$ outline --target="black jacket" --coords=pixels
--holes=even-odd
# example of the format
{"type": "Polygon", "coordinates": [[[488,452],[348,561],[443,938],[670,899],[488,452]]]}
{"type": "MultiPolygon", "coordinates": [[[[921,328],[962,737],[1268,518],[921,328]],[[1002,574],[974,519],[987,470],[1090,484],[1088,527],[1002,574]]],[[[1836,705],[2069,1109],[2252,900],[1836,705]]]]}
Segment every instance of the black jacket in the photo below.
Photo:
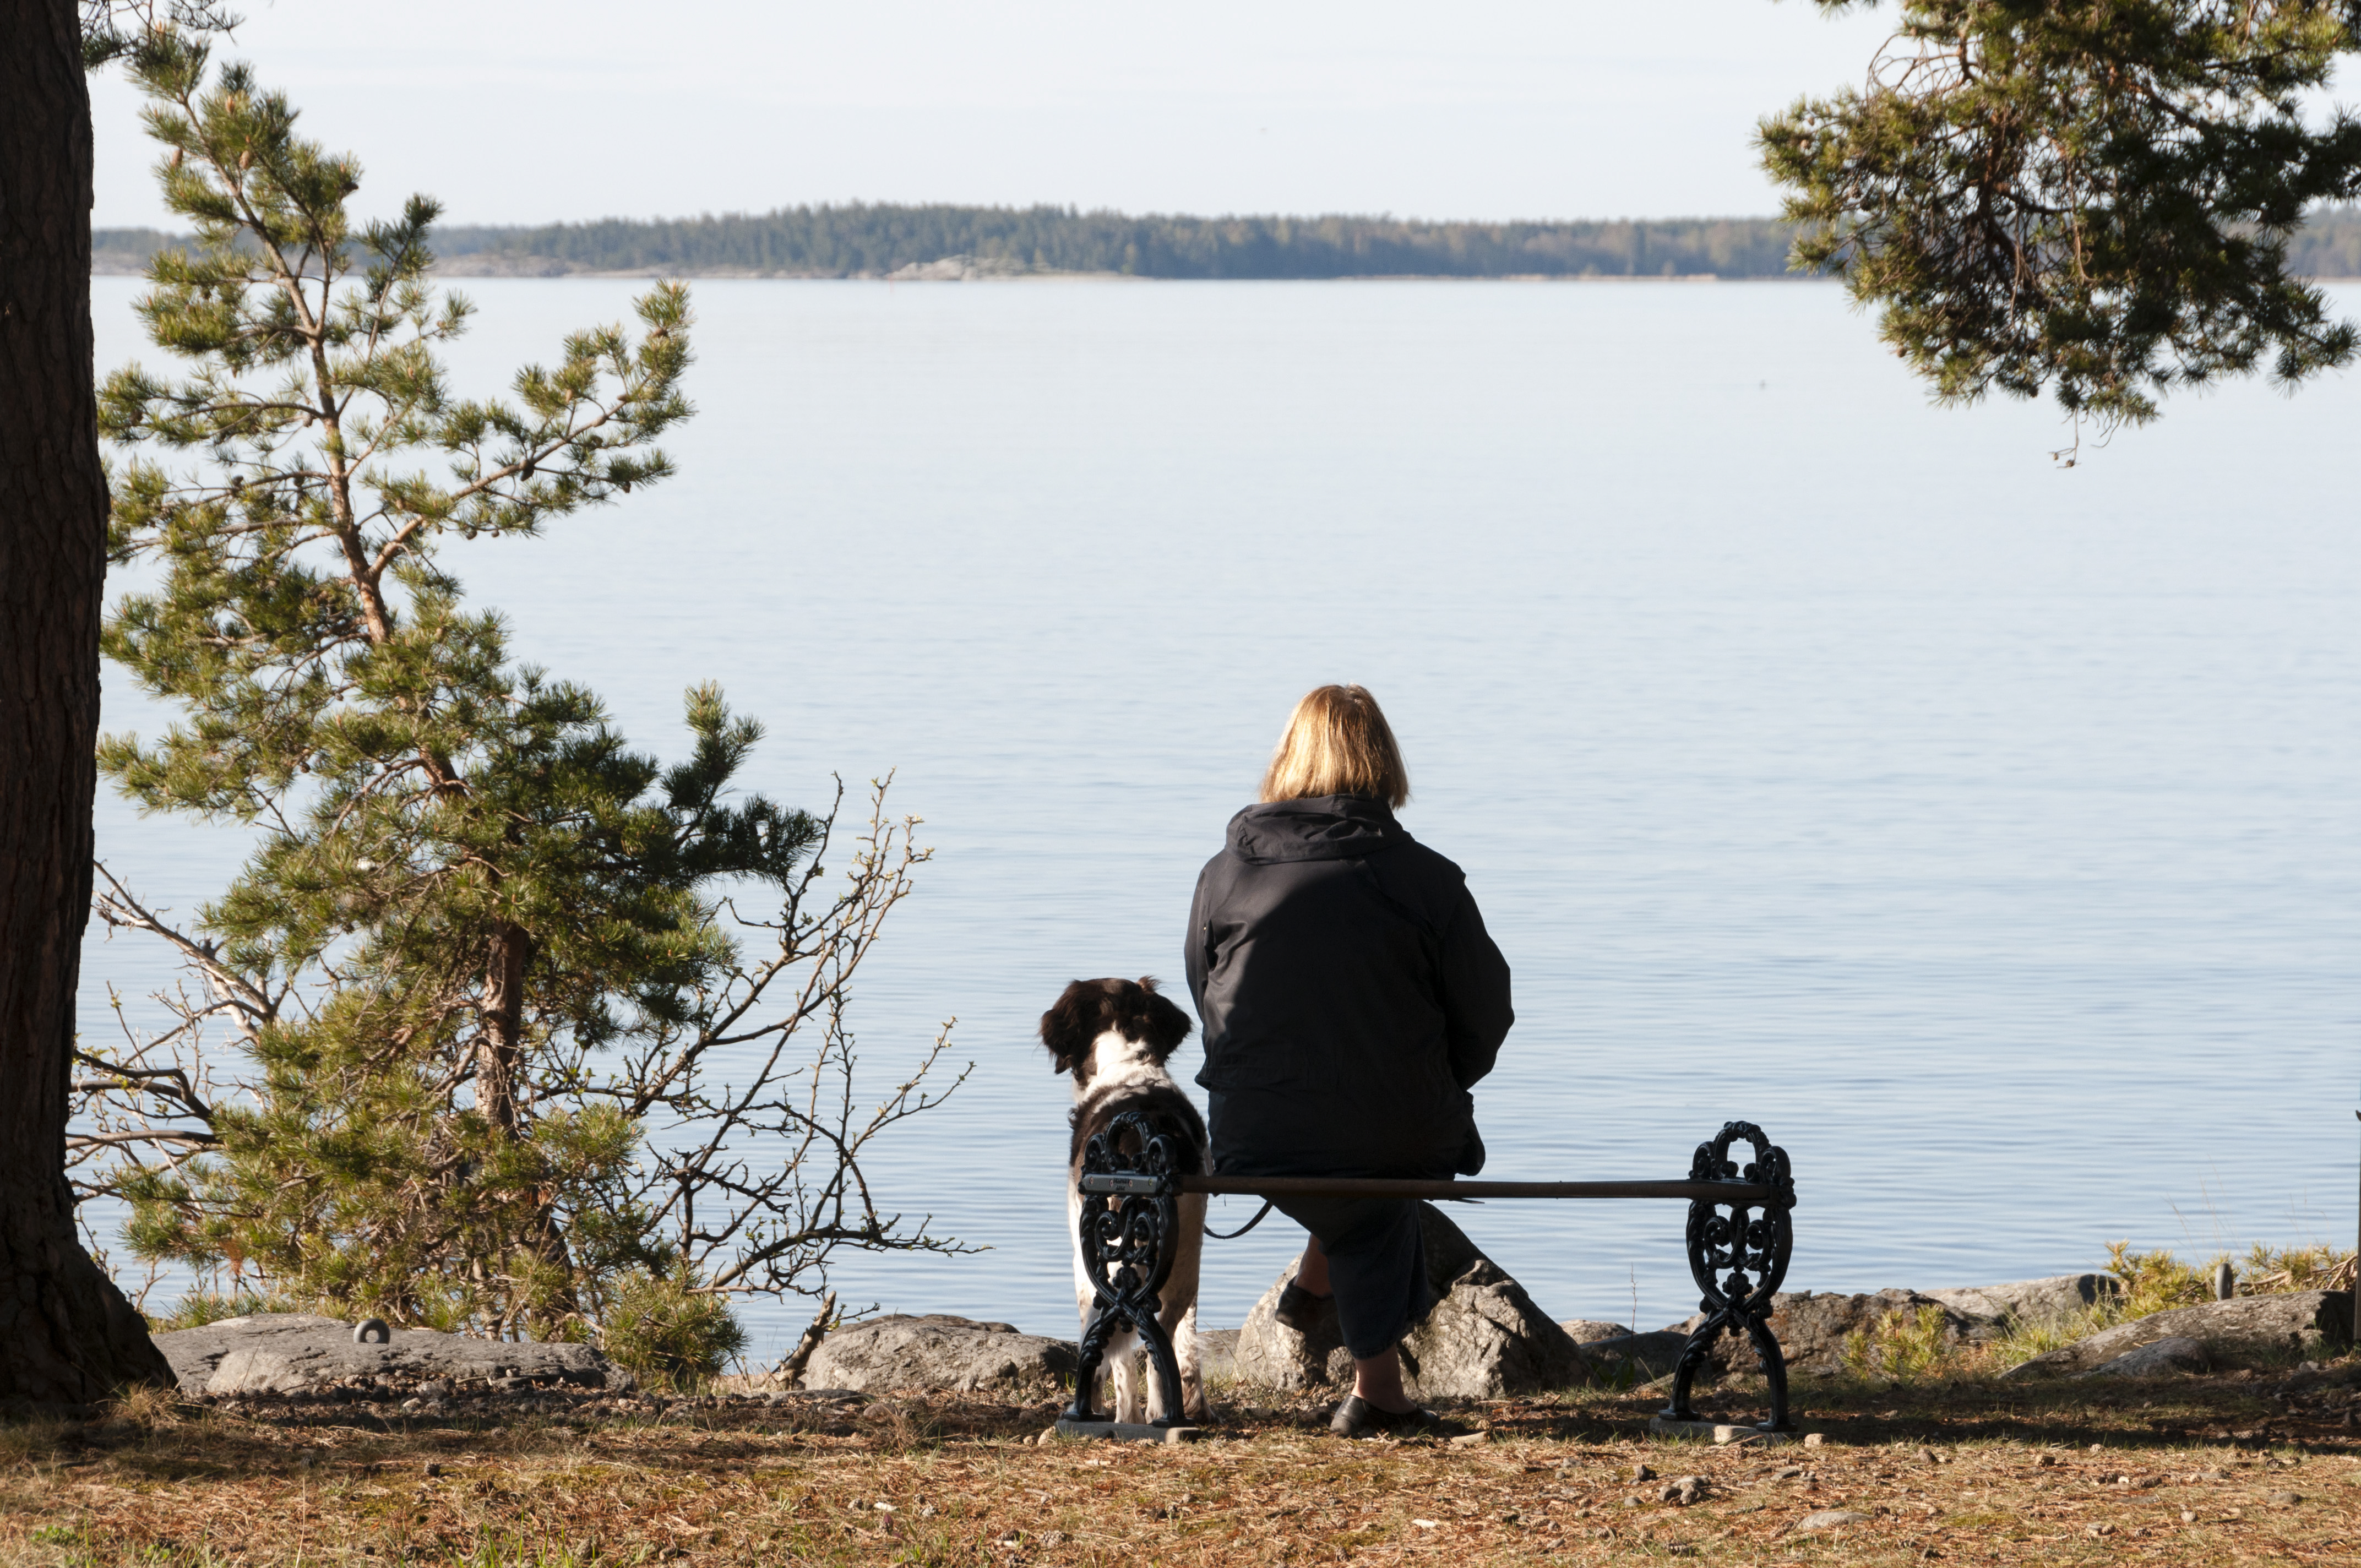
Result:
{"type": "Polygon", "coordinates": [[[1483,1161],[1467,1088],[1490,1071],[1512,1020],[1508,966],[1488,936],[1457,865],[1412,839],[1380,801],[1345,795],[1251,806],[1230,820],[1226,848],[1200,872],[1184,958],[1207,1060],[1196,1081],[1210,1091],[1214,1168],[1224,1174],[1431,1177],[1474,1173],[1483,1161]]]}

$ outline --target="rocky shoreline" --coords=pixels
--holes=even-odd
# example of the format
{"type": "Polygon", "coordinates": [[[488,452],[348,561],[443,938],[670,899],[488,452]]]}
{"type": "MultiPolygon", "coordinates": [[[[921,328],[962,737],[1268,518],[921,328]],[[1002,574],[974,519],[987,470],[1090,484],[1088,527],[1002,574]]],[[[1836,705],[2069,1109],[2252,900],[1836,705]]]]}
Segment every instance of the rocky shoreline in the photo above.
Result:
{"type": "MultiPolygon", "coordinates": [[[[330,1318],[270,1313],[156,1335],[187,1398],[202,1404],[293,1418],[364,1416],[386,1421],[530,1414],[662,1416],[683,1408],[792,1407],[814,1422],[848,1421],[874,1397],[926,1390],[1018,1402],[1054,1400],[1071,1384],[1078,1358],[1073,1342],[1022,1332],[1010,1324],[943,1315],[883,1317],[838,1330],[813,1354],[800,1388],[758,1375],[719,1379],[719,1392],[694,1397],[640,1387],[631,1374],[589,1345],[488,1341],[421,1331],[393,1331],[380,1343],[358,1343],[351,1327],[330,1318]]],[[[1635,1387],[1667,1376],[1698,1318],[1635,1334],[1624,1324],[1543,1318],[1520,1288],[1445,1222],[1428,1240],[1442,1288],[1437,1307],[1405,1343],[1405,1375],[1417,1397],[1429,1401],[1496,1399],[1589,1386],[1635,1387]]],[[[2001,1371],[2002,1381],[2279,1372],[2305,1386],[2353,1380],[2320,1365],[2352,1348],[2350,1293],[2313,1290],[2244,1297],[2162,1311],[2115,1325],[2001,1371]]],[[[1902,1316],[1950,1347],[1989,1344],[2027,1320],[2050,1321],[2095,1304],[2121,1288],[2112,1275],[2086,1273],[1967,1288],[1777,1295],[1772,1325],[1798,1379],[1842,1376],[1850,1343],[1902,1316]]],[[[1300,1335],[1270,1316],[1277,1284],[1240,1328],[1201,1332],[1200,1360],[1209,1382],[1301,1398],[1334,1390],[1350,1376],[1332,1329],[1300,1335]]],[[[1709,1352],[1699,1387],[1752,1369],[1751,1349],[1726,1336],[1709,1352]]]]}

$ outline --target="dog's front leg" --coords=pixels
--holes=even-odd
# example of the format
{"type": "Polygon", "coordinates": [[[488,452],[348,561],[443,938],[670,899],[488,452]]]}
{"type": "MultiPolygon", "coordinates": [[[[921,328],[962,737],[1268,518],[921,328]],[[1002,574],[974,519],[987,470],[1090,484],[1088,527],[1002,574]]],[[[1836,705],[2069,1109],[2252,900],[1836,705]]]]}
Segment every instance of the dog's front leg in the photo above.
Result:
{"type": "MultiPolygon", "coordinates": [[[[1189,1420],[1207,1420],[1210,1411],[1202,1387],[1196,1310],[1203,1243],[1203,1220],[1207,1200],[1201,1194],[1184,1194],[1178,1202],[1180,1232],[1173,1267],[1160,1298],[1159,1320],[1172,1345],[1181,1384],[1182,1414],[1189,1420]]],[[[1153,1420],[1170,1420],[1159,1379],[1152,1392],[1153,1420]]]]}
{"type": "MultiPolygon", "coordinates": [[[[1112,1386],[1111,1408],[1113,1420],[1118,1422],[1137,1424],[1142,1420],[1140,1383],[1144,1380],[1138,1366],[1140,1341],[1136,1332],[1126,1331],[1111,1341],[1106,1362],[1112,1386]]],[[[1148,1373],[1146,1379],[1152,1381],[1153,1374],[1148,1373]]]]}

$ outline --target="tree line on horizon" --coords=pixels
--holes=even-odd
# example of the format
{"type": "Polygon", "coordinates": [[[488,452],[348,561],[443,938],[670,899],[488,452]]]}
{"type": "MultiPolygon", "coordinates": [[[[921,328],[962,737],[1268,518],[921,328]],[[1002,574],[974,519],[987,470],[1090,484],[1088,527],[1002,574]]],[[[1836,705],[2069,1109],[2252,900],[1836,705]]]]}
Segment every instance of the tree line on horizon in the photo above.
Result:
{"type": "MultiPolygon", "coordinates": [[[[1702,218],[1493,223],[1416,221],[1379,216],[1142,216],[1042,205],[1028,208],[856,203],[785,208],[765,214],[520,226],[450,225],[437,229],[437,254],[456,271],[723,273],[814,278],[875,278],[950,258],[971,258],[982,269],[1020,273],[1100,273],[1176,280],[1308,280],[1369,276],[1750,279],[1787,277],[1795,225],[1774,218],[1702,218]]],[[[2300,276],[2361,277],[2361,205],[2320,211],[2290,240],[2290,271],[2300,276]]],[[[145,228],[95,230],[94,251],[116,271],[141,270],[155,251],[187,244],[186,237],[145,228]]]]}

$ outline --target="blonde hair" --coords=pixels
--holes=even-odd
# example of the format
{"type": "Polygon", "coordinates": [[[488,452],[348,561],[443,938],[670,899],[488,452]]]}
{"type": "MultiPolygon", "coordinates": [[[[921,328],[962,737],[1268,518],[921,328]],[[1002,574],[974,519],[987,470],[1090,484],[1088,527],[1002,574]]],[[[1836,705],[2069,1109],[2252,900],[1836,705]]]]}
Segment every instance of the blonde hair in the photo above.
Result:
{"type": "Polygon", "coordinates": [[[1313,689],[1297,703],[1263,780],[1258,797],[1265,803],[1335,795],[1372,795],[1399,809],[1411,798],[1408,775],[1396,740],[1374,696],[1358,685],[1329,685],[1313,689]]]}

